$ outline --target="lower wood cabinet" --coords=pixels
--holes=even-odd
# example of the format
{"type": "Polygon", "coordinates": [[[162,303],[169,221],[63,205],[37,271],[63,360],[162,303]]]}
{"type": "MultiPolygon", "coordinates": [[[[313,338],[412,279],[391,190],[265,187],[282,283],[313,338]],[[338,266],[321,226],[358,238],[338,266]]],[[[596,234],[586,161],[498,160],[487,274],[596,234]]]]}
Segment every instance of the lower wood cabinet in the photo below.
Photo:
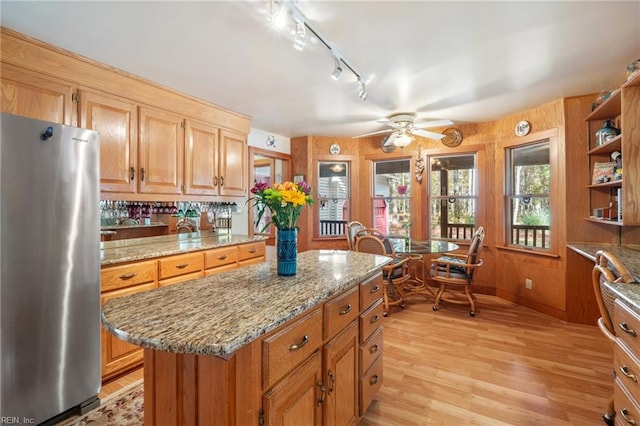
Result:
{"type": "Polygon", "coordinates": [[[203,252],[200,251],[192,253],[176,255],[158,259],[159,281],[159,287],[180,283],[185,281],[199,278],[203,276],[204,262],[203,252]]]}
{"type": "Polygon", "coordinates": [[[616,414],[616,424],[635,424],[640,423],[640,386],[637,381],[640,376],[640,326],[640,316],[619,300],[617,298],[614,304],[614,316],[613,321],[616,328],[616,342],[614,346],[614,369],[616,377],[614,381],[614,406],[616,414]]]}

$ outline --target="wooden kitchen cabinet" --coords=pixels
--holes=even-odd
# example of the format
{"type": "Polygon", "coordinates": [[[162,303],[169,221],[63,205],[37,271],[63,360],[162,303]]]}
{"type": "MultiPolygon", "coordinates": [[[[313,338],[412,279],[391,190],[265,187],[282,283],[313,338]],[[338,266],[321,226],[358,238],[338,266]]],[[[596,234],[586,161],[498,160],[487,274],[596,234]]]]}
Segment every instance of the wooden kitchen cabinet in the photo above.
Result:
{"type": "Polygon", "coordinates": [[[247,150],[246,135],[228,130],[220,130],[220,145],[218,167],[218,191],[220,196],[244,196],[247,189],[248,174],[247,157],[247,150]]]}
{"type": "MultiPolygon", "coordinates": [[[[110,299],[153,289],[157,287],[157,262],[152,260],[108,267],[101,269],[101,306],[110,299]]],[[[102,347],[101,356],[102,380],[106,381],[124,372],[140,365],[143,361],[143,348],[123,341],[107,331],[101,325],[101,343],[102,347]]]]}
{"type": "Polygon", "coordinates": [[[359,376],[358,369],[358,321],[352,321],[349,325],[323,347],[324,369],[324,380],[327,388],[324,406],[324,424],[333,425],[356,425],[359,419],[358,380],[359,376]]]}
{"type": "Polygon", "coordinates": [[[100,188],[102,192],[135,193],[137,189],[137,174],[140,173],[137,156],[138,140],[138,116],[137,105],[125,99],[99,92],[87,90],[79,90],[78,94],[80,102],[79,114],[80,118],[80,127],[96,130],[100,133],[100,188]]]}
{"type": "Polygon", "coordinates": [[[640,332],[640,316],[617,298],[614,303],[613,323],[616,328],[616,337],[614,347],[614,370],[616,374],[614,382],[614,405],[616,413],[615,420],[617,424],[633,424],[640,421],[640,386],[637,379],[640,374],[640,341],[638,336],[640,332]]]}
{"type": "Polygon", "coordinates": [[[199,278],[203,276],[204,262],[203,251],[198,252],[169,256],[158,260],[158,278],[160,287],[180,283],[189,280],[199,278]]]}
{"type": "Polygon", "coordinates": [[[219,128],[192,120],[186,120],[185,131],[185,156],[184,193],[196,195],[217,195],[218,178],[217,173],[219,128]]]}
{"type": "Polygon", "coordinates": [[[77,126],[76,106],[73,101],[75,90],[74,84],[59,80],[9,64],[2,63],[1,70],[1,85],[0,106],[1,112],[47,121],[63,124],[77,126]]]}
{"type": "Polygon", "coordinates": [[[184,148],[184,121],[182,117],[170,112],[148,107],[139,107],[139,116],[140,147],[139,156],[139,192],[143,193],[164,194],[173,194],[178,195],[182,193],[182,187],[184,148]]]}

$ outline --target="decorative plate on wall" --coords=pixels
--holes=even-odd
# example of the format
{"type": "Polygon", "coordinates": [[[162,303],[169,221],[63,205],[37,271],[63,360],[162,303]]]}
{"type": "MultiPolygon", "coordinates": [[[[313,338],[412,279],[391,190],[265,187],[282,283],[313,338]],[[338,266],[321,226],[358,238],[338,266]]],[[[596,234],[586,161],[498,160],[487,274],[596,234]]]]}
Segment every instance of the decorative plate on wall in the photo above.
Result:
{"type": "Polygon", "coordinates": [[[515,128],[515,134],[520,137],[524,136],[528,134],[530,130],[530,126],[529,122],[523,120],[518,123],[515,128]]]}
{"type": "Polygon", "coordinates": [[[334,155],[336,155],[340,153],[340,146],[337,144],[332,144],[330,147],[330,153],[334,155]]]}
{"type": "Polygon", "coordinates": [[[447,128],[441,133],[445,135],[441,140],[444,145],[448,147],[455,147],[461,144],[463,139],[462,133],[459,129],[455,128],[447,128]]]}

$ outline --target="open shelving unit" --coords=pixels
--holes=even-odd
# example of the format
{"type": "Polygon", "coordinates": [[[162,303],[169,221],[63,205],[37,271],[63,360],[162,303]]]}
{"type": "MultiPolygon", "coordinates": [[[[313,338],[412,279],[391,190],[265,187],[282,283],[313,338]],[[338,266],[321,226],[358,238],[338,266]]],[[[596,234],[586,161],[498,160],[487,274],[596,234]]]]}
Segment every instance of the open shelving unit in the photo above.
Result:
{"type": "Polygon", "coordinates": [[[587,123],[590,148],[587,153],[590,173],[587,187],[589,195],[589,211],[586,220],[612,226],[640,225],[640,72],[615,89],[605,101],[592,111],[585,119],[587,123]],[[622,179],[601,183],[595,183],[591,180],[595,163],[601,163],[611,162],[611,153],[617,151],[622,154],[622,179]],[[621,134],[601,145],[596,146],[595,139],[595,133],[607,119],[614,121],[621,130],[621,134]],[[617,208],[619,203],[618,219],[609,219],[595,218],[594,209],[606,208],[612,205],[617,208]],[[619,193],[622,199],[620,203],[616,202],[619,193]]]}

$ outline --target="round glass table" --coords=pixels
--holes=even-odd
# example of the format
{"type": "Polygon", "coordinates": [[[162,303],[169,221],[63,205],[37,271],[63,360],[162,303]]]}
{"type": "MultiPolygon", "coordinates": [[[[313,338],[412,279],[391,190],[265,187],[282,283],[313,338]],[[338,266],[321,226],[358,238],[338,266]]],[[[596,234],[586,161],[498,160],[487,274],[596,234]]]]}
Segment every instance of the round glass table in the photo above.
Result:
{"type": "Polygon", "coordinates": [[[388,236],[389,240],[393,243],[395,252],[398,257],[408,256],[411,260],[410,273],[412,277],[405,285],[403,289],[405,296],[415,295],[418,294],[432,297],[436,297],[436,289],[429,286],[429,267],[426,262],[431,259],[424,255],[452,252],[460,248],[457,244],[445,241],[433,240],[428,240],[424,241],[418,240],[410,240],[408,251],[405,246],[405,241],[403,236],[388,236]]]}

